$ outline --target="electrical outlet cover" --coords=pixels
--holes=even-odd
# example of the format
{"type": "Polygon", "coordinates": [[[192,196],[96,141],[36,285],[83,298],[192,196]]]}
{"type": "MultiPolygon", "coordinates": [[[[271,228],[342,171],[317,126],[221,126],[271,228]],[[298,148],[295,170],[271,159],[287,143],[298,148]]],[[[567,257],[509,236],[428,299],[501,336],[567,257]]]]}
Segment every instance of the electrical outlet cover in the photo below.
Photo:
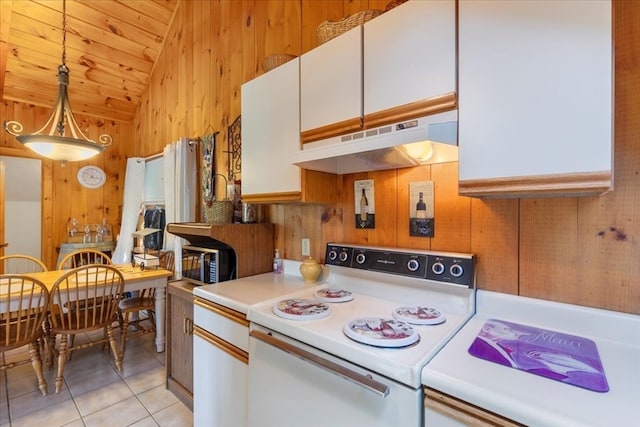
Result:
{"type": "Polygon", "coordinates": [[[310,256],[310,240],[307,238],[303,238],[302,241],[302,256],[310,256]]]}

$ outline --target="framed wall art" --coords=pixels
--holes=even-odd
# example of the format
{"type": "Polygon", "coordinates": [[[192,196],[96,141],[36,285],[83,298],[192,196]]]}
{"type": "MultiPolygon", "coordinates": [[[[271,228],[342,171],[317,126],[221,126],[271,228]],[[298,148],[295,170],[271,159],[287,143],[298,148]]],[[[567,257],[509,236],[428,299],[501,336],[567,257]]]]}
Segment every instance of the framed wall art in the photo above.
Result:
{"type": "Polygon", "coordinates": [[[360,180],[354,182],[355,226],[360,229],[375,229],[375,206],[374,183],[374,179],[368,180],[360,180]]]}
{"type": "Polygon", "coordinates": [[[418,182],[409,182],[409,210],[410,214],[409,227],[409,232],[410,236],[421,237],[434,237],[434,203],[433,198],[434,188],[433,181],[422,181],[418,182]]]}

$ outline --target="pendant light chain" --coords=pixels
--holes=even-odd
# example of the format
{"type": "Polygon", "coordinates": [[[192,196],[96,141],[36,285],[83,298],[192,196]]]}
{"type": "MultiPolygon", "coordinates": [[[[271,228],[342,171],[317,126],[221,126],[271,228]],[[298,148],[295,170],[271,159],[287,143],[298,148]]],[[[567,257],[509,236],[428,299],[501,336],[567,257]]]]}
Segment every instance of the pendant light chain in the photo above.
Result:
{"type": "Polygon", "coordinates": [[[62,43],[62,66],[63,64],[66,68],[66,0],[63,0],[62,16],[63,20],[62,25],[62,34],[63,38],[62,43]]]}
{"type": "MultiPolygon", "coordinates": [[[[63,0],[62,11],[62,63],[59,68],[62,69],[67,76],[69,71],[66,65],[66,0],[63,0]]],[[[61,113],[58,118],[58,122],[56,125],[56,131],[60,137],[64,137],[66,124],[66,119],[65,102],[61,102],[61,113]]],[[[66,86],[63,93],[59,93],[59,98],[64,99],[66,98],[66,86]]]]}

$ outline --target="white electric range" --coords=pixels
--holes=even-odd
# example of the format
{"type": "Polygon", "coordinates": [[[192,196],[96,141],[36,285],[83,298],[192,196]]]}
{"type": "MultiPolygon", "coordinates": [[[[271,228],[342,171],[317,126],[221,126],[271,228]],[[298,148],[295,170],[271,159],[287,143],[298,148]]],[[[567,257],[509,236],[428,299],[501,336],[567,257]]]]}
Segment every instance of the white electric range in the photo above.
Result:
{"type": "Polygon", "coordinates": [[[326,281],[318,286],[250,306],[247,315],[250,321],[249,396],[248,425],[385,426],[389,425],[420,426],[423,421],[423,394],[421,384],[421,369],[465,323],[475,312],[475,256],[468,254],[436,252],[339,244],[328,244],[325,259],[330,272],[326,281]]]}

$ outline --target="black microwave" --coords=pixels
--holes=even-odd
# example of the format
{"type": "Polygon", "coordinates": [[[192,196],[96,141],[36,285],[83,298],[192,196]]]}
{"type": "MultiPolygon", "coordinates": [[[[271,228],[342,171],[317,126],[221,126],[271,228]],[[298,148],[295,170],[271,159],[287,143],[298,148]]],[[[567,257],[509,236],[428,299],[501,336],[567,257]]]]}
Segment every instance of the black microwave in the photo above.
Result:
{"type": "Polygon", "coordinates": [[[211,248],[187,245],[183,246],[182,265],[182,277],[198,284],[210,284],[230,280],[235,278],[235,269],[236,263],[235,254],[233,250],[229,248],[211,248]]]}

